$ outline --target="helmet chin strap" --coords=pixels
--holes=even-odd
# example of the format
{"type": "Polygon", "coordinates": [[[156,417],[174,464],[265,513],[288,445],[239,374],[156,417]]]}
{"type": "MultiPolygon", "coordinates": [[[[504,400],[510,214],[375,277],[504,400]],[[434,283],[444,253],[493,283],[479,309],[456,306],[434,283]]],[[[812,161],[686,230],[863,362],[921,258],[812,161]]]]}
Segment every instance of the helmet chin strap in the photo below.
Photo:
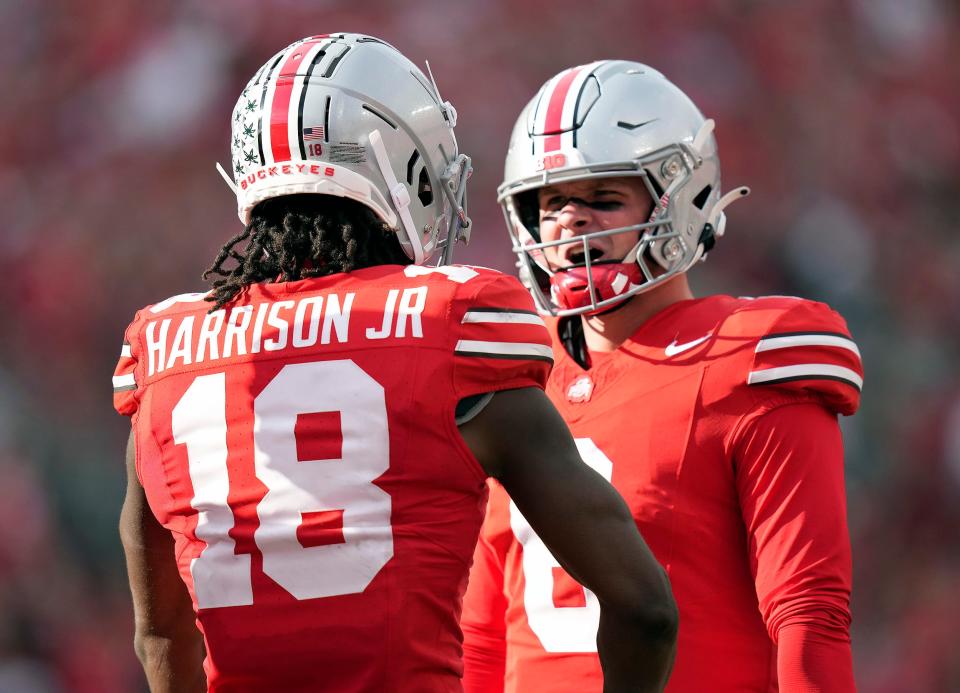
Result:
{"type": "Polygon", "coordinates": [[[374,130],[368,134],[368,138],[378,166],[390,192],[391,199],[414,255],[413,260],[415,264],[420,265],[425,261],[425,251],[409,210],[410,196],[406,186],[398,181],[393,171],[379,130],[374,130]]]}

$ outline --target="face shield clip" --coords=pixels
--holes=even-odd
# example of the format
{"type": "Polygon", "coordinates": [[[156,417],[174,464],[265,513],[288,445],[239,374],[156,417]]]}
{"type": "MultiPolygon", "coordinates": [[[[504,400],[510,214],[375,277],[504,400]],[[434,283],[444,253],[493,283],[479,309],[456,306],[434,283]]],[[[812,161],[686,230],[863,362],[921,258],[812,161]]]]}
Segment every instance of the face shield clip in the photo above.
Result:
{"type": "Polygon", "coordinates": [[[452,129],[456,127],[458,115],[457,111],[450,101],[443,100],[439,93],[438,88],[430,67],[429,61],[425,61],[427,69],[436,98],[439,104],[439,108],[443,117],[447,124],[452,129]]]}

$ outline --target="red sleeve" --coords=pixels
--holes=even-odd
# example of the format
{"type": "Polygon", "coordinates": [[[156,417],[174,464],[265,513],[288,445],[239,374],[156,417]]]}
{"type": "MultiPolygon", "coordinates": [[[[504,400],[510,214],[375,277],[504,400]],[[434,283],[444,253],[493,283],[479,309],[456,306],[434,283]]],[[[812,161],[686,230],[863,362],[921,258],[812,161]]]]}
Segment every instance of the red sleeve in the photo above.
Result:
{"type": "Polygon", "coordinates": [[[758,340],[752,365],[746,381],[751,386],[773,387],[806,397],[814,396],[828,409],[846,415],[852,414],[858,409],[863,381],[863,368],[858,347],[850,335],[844,318],[824,304],[805,300],[798,301],[769,327],[769,331],[758,340]]]}
{"type": "Polygon", "coordinates": [[[474,394],[526,387],[538,387],[543,390],[553,362],[553,355],[549,333],[543,320],[536,312],[530,295],[515,278],[489,271],[481,277],[484,281],[466,285],[478,287],[472,295],[456,302],[453,319],[460,323],[454,348],[455,359],[455,388],[459,399],[474,394]]]}
{"type": "MultiPolygon", "coordinates": [[[[504,688],[506,643],[505,617],[507,604],[504,592],[503,562],[489,536],[491,519],[488,511],[475,552],[467,590],[465,595],[461,623],[464,639],[464,693],[502,693],[504,688]]],[[[491,487],[495,484],[489,481],[491,487]]]]}
{"type": "Polygon", "coordinates": [[[118,413],[125,416],[131,416],[136,413],[139,403],[137,395],[138,390],[137,373],[138,357],[133,342],[140,315],[138,313],[134,320],[126,329],[119,359],[112,378],[113,390],[113,404],[118,413]]]}
{"type": "Polygon", "coordinates": [[[735,452],[737,483],[742,513],[749,539],[748,549],[761,612],[772,641],[778,644],[777,668],[781,693],[804,693],[823,690],[838,693],[854,691],[849,630],[851,618],[849,604],[852,575],[850,542],[846,518],[842,439],[835,415],[817,403],[793,401],[769,410],[748,422],[737,435],[735,452]]]}

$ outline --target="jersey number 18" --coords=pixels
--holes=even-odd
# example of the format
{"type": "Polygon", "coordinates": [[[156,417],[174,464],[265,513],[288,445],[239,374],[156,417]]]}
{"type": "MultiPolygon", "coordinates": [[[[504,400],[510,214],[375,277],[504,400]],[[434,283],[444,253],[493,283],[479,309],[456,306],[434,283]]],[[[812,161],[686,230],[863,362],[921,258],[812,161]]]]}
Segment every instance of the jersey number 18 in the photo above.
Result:
{"type": "MultiPolygon", "coordinates": [[[[256,507],[259,523],[253,538],[263,557],[263,572],[299,600],[362,592],[393,555],[390,496],[373,483],[389,466],[389,435],[383,387],[351,360],[335,360],[285,365],[253,401],[253,472],[268,490],[256,507]],[[339,412],[342,436],[341,458],[299,461],[295,433],[298,416],[321,412],[339,412]],[[343,543],[304,547],[296,536],[305,514],[334,510],[342,510],[343,543]]],[[[195,492],[190,504],[197,512],[196,538],[207,544],[190,566],[199,609],[253,604],[251,555],[235,553],[236,543],[229,533],[235,522],[229,499],[226,408],[239,406],[228,401],[225,372],[197,376],[172,410],[172,430],[175,443],[186,445],[190,478],[195,492]]]]}

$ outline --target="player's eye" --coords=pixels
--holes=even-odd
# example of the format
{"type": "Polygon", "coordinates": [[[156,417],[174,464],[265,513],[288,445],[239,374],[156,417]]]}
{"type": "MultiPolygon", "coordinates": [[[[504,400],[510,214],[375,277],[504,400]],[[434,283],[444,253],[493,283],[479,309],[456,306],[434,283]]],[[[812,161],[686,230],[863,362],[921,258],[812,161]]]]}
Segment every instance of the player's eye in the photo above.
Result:
{"type": "Polygon", "coordinates": [[[568,198],[552,198],[541,205],[541,211],[544,213],[556,213],[566,205],[568,201],[568,198]]]}
{"type": "Polygon", "coordinates": [[[563,207],[566,203],[566,200],[558,200],[556,201],[549,201],[545,204],[541,206],[540,215],[541,221],[556,221],[558,218],[563,207]]]}
{"type": "Polygon", "coordinates": [[[598,201],[593,201],[588,205],[593,209],[599,211],[614,211],[622,208],[623,204],[622,202],[614,200],[596,200],[598,201]]]}
{"type": "Polygon", "coordinates": [[[602,212],[615,211],[623,207],[623,202],[619,200],[606,198],[585,200],[581,198],[571,197],[568,198],[560,197],[551,198],[541,205],[541,220],[546,221],[553,221],[557,219],[562,211],[571,203],[575,205],[602,212]]]}

